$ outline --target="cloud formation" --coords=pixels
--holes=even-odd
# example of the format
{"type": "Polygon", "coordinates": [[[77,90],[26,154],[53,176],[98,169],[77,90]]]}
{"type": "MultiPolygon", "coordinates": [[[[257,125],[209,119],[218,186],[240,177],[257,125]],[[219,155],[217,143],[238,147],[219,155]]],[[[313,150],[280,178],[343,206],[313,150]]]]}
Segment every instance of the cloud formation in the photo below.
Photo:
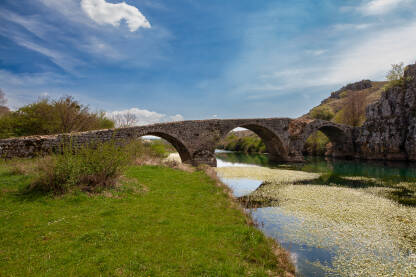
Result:
{"type": "Polygon", "coordinates": [[[143,14],[135,7],[128,4],[124,2],[115,4],[106,2],[105,0],[81,0],[81,6],[84,12],[93,20],[99,24],[110,24],[114,26],[118,27],[123,19],[125,20],[131,32],[135,31],[142,27],[143,28],[152,28],[149,22],[143,14]]]}
{"type": "Polygon", "coordinates": [[[362,13],[368,15],[380,15],[385,14],[391,11],[396,8],[401,4],[405,2],[408,2],[410,0],[372,0],[370,1],[359,8],[362,13]]]}
{"type": "Polygon", "coordinates": [[[416,20],[404,26],[399,26],[373,33],[360,41],[354,44],[355,46],[347,48],[339,54],[338,58],[330,69],[330,73],[326,77],[319,80],[320,83],[342,83],[359,80],[364,78],[377,79],[383,78],[392,64],[403,62],[407,64],[415,62],[416,56],[415,46],[416,44],[416,20]]]}
{"type": "Polygon", "coordinates": [[[184,120],[183,116],[179,114],[174,115],[172,116],[151,111],[144,109],[135,108],[131,108],[131,109],[116,111],[106,113],[107,117],[112,118],[117,118],[118,116],[122,116],[128,114],[132,115],[135,117],[135,121],[134,125],[138,126],[158,123],[163,122],[180,121],[184,120]]]}

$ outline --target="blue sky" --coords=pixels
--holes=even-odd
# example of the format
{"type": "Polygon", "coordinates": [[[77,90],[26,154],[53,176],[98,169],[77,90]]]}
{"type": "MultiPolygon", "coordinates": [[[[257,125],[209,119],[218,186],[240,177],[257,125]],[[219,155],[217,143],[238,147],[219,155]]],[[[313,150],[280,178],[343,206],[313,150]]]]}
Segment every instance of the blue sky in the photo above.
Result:
{"type": "Polygon", "coordinates": [[[362,79],[383,80],[392,63],[416,62],[416,0],[328,0],[324,1],[218,0],[203,1],[189,0],[129,0],[124,2],[117,0],[2,0],[0,4],[0,88],[6,93],[10,106],[15,109],[42,96],[57,97],[71,94],[94,109],[122,113],[128,110],[138,115],[141,123],[183,119],[269,117],[296,117],[305,113],[333,91],[348,83],[362,79]]]}

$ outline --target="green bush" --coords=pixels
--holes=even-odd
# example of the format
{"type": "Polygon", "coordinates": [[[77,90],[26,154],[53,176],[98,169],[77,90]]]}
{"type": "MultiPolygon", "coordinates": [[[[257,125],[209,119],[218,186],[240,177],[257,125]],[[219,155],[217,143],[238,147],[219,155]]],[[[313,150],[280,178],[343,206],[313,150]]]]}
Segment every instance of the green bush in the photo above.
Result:
{"type": "Polygon", "coordinates": [[[392,64],[392,66],[391,70],[387,73],[386,78],[389,82],[385,85],[384,89],[386,90],[395,87],[404,87],[406,84],[406,82],[411,81],[410,77],[406,78],[404,77],[404,73],[406,69],[403,62],[399,64],[392,64]]]}
{"type": "Polygon", "coordinates": [[[126,148],[116,144],[114,141],[108,143],[104,143],[86,146],[78,150],[74,150],[70,145],[62,147],[62,153],[47,157],[40,162],[37,175],[33,183],[27,190],[34,191],[51,192],[57,194],[61,194],[74,189],[93,191],[114,186],[124,167],[129,163],[131,156],[126,150],[126,148]]]}
{"type": "Polygon", "coordinates": [[[114,122],[107,118],[103,112],[91,112],[88,107],[81,104],[70,96],[55,100],[43,99],[31,104],[22,107],[15,111],[9,112],[0,117],[0,138],[36,135],[47,135],[51,134],[75,132],[110,128],[114,128],[114,122]]]}
{"type": "Polygon", "coordinates": [[[328,120],[328,121],[332,119],[334,116],[335,115],[331,108],[326,106],[319,106],[311,110],[310,115],[311,117],[315,119],[328,120]]]}

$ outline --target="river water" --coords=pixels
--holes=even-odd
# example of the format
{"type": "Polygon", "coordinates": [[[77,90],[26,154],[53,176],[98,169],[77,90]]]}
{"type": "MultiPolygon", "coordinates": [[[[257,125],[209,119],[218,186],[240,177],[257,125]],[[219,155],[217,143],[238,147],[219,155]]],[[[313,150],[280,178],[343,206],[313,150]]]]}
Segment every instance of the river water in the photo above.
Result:
{"type": "MultiPolygon", "coordinates": [[[[412,206],[403,206],[385,197],[386,188],[373,187],[369,188],[339,186],[335,184],[325,185],[293,185],[283,182],[286,184],[270,185],[270,193],[279,199],[278,204],[248,210],[263,232],[276,240],[289,252],[296,267],[298,276],[416,276],[416,208],[412,206]]],[[[283,175],[288,180],[297,175],[308,174],[333,174],[347,178],[365,177],[374,180],[386,178],[394,178],[400,183],[416,177],[416,164],[400,163],[384,163],[336,160],[326,160],[322,158],[308,158],[305,164],[274,164],[269,162],[267,155],[246,154],[222,151],[217,151],[218,173],[221,180],[230,187],[236,197],[248,195],[256,191],[265,179],[281,178],[283,175]]],[[[410,187],[415,184],[404,183],[410,187]]]]}

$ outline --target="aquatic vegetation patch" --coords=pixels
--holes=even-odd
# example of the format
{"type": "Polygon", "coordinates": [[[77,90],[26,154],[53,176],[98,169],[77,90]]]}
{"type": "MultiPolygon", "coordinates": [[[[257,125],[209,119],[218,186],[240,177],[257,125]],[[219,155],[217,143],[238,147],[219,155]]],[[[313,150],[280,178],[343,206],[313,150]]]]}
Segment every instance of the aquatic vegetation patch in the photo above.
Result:
{"type": "MultiPolygon", "coordinates": [[[[278,238],[282,242],[290,242],[308,246],[329,249],[334,255],[331,265],[323,264],[319,265],[330,275],[342,276],[416,276],[416,208],[400,205],[391,200],[379,196],[374,193],[369,193],[369,188],[358,189],[315,185],[291,185],[274,182],[269,182],[261,186],[249,196],[256,201],[268,201],[272,200],[278,203],[278,212],[299,219],[284,225],[284,231],[279,232],[278,238]]],[[[271,222],[276,209],[260,209],[263,219],[270,217],[271,222]]],[[[376,188],[370,188],[375,192],[376,188]]]]}
{"type": "Polygon", "coordinates": [[[223,178],[248,178],[257,180],[270,181],[284,183],[289,183],[298,182],[306,180],[311,180],[319,178],[320,174],[316,173],[311,173],[291,170],[277,169],[273,169],[261,167],[223,167],[221,168],[217,168],[216,170],[219,176],[223,178]]]}
{"type": "MultiPolygon", "coordinates": [[[[296,184],[308,184],[321,185],[356,188],[378,188],[372,191],[377,191],[377,195],[385,197],[393,200],[400,204],[412,206],[416,206],[416,180],[413,178],[408,178],[409,180],[403,181],[398,177],[377,178],[373,178],[361,176],[342,176],[330,173],[326,173],[313,180],[304,180],[296,181],[296,184]]],[[[373,190],[367,190],[370,192],[373,190]]]]}

